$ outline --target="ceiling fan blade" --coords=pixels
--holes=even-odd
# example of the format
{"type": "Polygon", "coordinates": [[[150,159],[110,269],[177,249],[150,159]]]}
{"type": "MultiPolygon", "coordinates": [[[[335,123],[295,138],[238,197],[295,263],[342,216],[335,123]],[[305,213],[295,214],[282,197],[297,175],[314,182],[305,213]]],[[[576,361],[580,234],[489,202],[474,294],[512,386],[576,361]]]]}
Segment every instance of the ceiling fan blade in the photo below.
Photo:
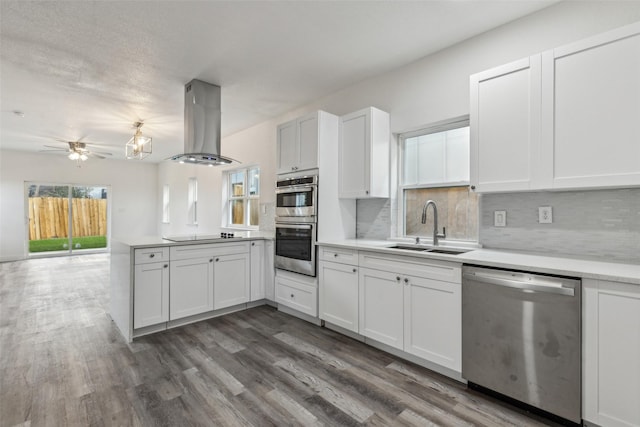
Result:
{"type": "Polygon", "coordinates": [[[105,156],[112,156],[113,154],[108,152],[98,151],[91,151],[92,154],[97,154],[105,156]]]}
{"type": "Polygon", "coordinates": [[[100,159],[105,159],[105,157],[101,155],[97,154],[93,152],[88,152],[84,154],[86,154],[91,157],[94,157],[100,159]]]}
{"type": "Polygon", "coordinates": [[[44,145],[44,147],[52,149],[61,150],[67,151],[69,149],[67,148],[60,147],[58,146],[44,145]]]}

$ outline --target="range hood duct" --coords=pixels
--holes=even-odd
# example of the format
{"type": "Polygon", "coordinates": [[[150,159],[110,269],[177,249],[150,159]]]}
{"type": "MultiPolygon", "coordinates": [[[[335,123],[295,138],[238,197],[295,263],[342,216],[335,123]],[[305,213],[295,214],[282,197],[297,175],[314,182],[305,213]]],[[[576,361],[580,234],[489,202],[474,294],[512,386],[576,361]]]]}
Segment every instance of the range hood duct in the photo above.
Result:
{"type": "Polygon", "coordinates": [[[221,87],[195,79],[185,85],[184,126],[184,153],[170,157],[170,160],[182,163],[199,164],[212,166],[217,165],[228,165],[235,161],[220,154],[221,140],[221,87]]]}

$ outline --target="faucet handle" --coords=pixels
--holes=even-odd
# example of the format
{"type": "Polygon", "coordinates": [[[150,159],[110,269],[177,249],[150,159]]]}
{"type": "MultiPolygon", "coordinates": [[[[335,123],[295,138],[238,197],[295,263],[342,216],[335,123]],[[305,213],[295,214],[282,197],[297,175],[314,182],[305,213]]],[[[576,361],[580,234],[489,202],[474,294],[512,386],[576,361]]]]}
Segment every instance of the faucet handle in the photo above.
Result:
{"type": "Polygon", "coordinates": [[[441,233],[437,233],[437,237],[440,238],[446,238],[446,227],[443,227],[443,232],[441,233]]]}

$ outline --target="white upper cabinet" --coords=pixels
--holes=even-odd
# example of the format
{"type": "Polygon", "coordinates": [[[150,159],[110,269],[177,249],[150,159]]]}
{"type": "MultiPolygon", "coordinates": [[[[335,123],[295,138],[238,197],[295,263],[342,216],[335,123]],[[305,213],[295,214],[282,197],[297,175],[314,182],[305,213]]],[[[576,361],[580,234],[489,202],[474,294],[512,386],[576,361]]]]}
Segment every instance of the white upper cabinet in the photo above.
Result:
{"type": "Polygon", "coordinates": [[[313,113],[296,119],[278,126],[277,131],[277,174],[313,169],[318,167],[318,159],[319,123],[320,112],[313,113]]]}
{"type": "Polygon", "coordinates": [[[640,133],[638,127],[640,120],[640,23],[638,23],[560,48],[543,53],[543,93],[542,102],[543,156],[552,166],[552,188],[598,187],[640,185],[640,133]]]}
{"type": "Polygon", "coordinates": [[[640,118],[640,22],[569,45],[555,49],[471,76],[471,100],[470,113],[471,135],[471,182],[478,192],[506,192],[510,191],[640,186],[640,134],[636,126],[640,118]]]}
{"type": "Polygon", "coordinates": [[[386,112],[370,107],[359,111],[340,117],[340,131],[338,160],[339,172],[339,198],[389,198],[389,161],[390,137],[389,116],[386,112]]]}
{"type": "Polygon", "coordinates": [[[471,183],[479,192],[528,190],[537,187],[535,174],[539,171],[538,158],[538,150],[540,135],[540,92],[541,84],[540,55],[536,55],[471,76],[470,114],[471,142],[471,183]]]}

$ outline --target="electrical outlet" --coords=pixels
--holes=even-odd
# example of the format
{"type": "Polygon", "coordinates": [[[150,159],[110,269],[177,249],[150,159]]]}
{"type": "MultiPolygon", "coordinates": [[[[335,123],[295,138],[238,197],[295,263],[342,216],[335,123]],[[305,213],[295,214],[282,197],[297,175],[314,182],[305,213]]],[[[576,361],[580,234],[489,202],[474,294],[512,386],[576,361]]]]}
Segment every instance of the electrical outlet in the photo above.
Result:
{"type": "Polygon", "coordinates": [[[506,225],[506,211],[494,211],[494,226],[497,227],[505,227],[506,225]]]}
{"type": "Polygon", "coordinates": [[[552,208],[553,207],[549,206],[538,207],[539,223],[544,224],[552,223],[553,222],[552,213],[552,208]]]}

